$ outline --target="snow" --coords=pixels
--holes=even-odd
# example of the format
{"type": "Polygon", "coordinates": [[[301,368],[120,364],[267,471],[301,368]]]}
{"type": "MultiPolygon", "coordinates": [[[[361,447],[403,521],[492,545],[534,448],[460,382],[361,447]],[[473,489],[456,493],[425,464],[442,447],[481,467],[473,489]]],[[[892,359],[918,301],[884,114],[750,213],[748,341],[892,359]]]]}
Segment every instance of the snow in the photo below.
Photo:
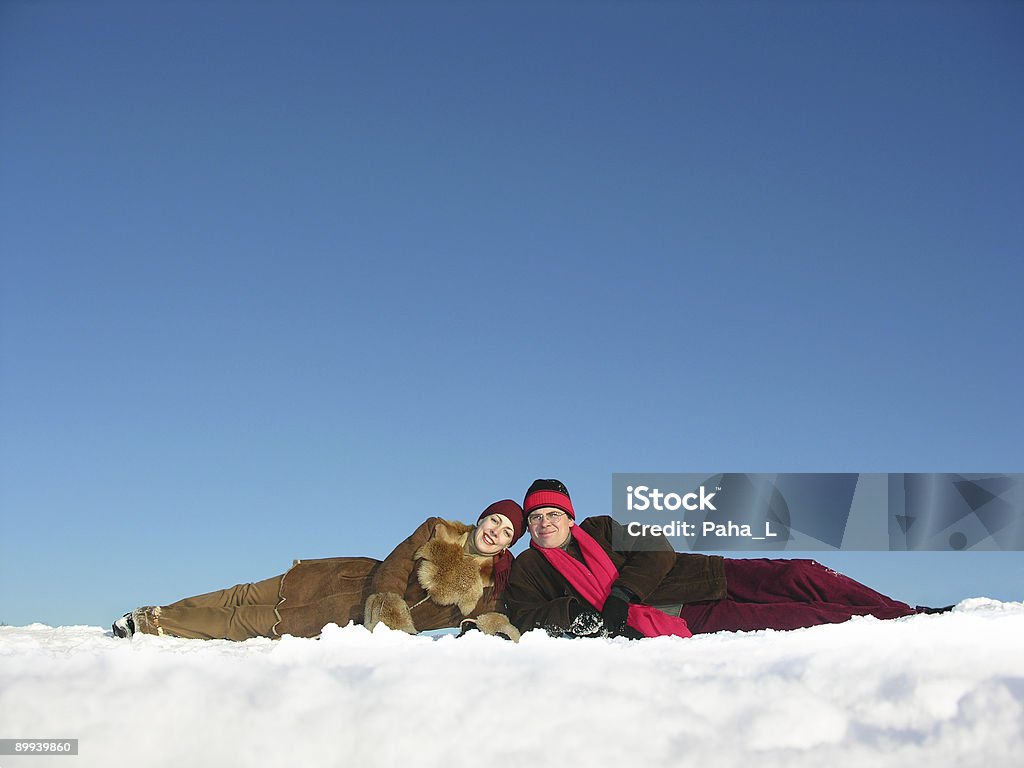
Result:
{"type": "Polygon", "coordinates": [[[636,641],[553,639],[540,632],[527,633],[520,644],[477,635],[414,637],[389,630],[328,626],[319,640],[292,638],[239,643],[142,636],[123,641],[96,627],[0,627],[0,738],[79,738],[79,756],[0,756],[0,766],[107,766],[123,757],[126,765],[192,766],[451,766],[523,762],[530,766],[599,765],[828,766],[1016,766],[1024,751],[1024,605],[977,598],[962,602],[952,613],[883,621],[871,618],[789,632],[764,631],[636,641]]]}

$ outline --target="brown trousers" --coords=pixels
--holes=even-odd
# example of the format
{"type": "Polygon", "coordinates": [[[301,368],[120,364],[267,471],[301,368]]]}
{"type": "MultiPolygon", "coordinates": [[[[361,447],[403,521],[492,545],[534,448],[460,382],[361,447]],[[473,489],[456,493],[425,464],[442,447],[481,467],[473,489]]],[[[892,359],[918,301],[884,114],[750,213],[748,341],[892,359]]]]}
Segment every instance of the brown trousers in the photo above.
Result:
{"type": "Polygon", "coordinates": [[[278,609],[281,599],[282,574],[256,583],[239,584],[229,588],[183,599],[169,605],[139,609],[135,618],[137,630],[149,634],[166,634],[184,638],[244,640],[255,637],[278,637],[275,627],[281,618],[278,609]]]}

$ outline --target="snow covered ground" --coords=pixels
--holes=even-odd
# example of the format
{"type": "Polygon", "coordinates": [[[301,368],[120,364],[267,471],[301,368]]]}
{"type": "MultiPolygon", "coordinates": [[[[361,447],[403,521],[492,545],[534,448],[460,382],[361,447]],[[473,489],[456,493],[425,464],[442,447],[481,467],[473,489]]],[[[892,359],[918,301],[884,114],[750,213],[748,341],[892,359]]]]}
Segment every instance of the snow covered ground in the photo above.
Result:
{"type": "Polygon", "coordinates": [[[326,627],[321,640],[290,638],[235,643],[142,636],[120,641],[97,627],[0,627],[0,738],[78,738],[79,756],[0,756],[0,766],[356,766],[508,764],[535,766],[596,765],[828,766],[1017,766],[1024,755],[1024,603],[1005,603],[979,598],[962,602],[953,613],[883,622],[871,618],[792,632],[760,632],[637,641],[557,640],[533,631],[518,644],[480,636],[413,637],[383,629],[326,627]]]}

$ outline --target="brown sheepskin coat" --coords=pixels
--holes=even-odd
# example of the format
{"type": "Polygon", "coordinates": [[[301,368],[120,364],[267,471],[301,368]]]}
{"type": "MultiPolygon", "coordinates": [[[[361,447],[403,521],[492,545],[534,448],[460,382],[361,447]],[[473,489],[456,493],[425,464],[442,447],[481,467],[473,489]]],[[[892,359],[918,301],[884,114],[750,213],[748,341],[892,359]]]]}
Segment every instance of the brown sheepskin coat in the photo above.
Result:
{"type": "Polygon", "coordinates": [[[280,635],[313,636],[327,623],[334,622],[342,626],[351,621],[371,628],[381,622],[392,628],[413,633],[426,630],[457,627],[468,619],[487,634],[503,633],[518,641],[518,633],[502,614],[493,613],[496,607],[493,592],[493,558],[467,554],[464,546],[474,526],[431,516],[382,561],[363,557],[340,557],[297,561],[283,578],[278,609],[281,619],[274,630],[280,635]]]}

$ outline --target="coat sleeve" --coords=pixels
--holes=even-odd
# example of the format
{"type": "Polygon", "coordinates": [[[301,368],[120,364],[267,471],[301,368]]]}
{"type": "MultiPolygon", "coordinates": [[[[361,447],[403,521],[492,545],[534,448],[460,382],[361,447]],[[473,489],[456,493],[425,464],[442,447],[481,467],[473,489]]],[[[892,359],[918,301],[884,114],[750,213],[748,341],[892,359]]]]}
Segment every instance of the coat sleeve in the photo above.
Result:
{"type": "Polygon", "coordinates": [[[543,628],[550,631],[567,631],[571,621],[571,609],[580,602],[576,597],[564,594],[556,589],[559,580],[546,573],[546,569],[553,570],[544,558],[536,552],[528,549],[516,558],[503,596],[509,619],[522,633],[537,628],[543,628]]]}
{"type": "Polygon", "coordinates": [[[440,518],[432,517],[425,521],[407,538],[396,547],[375,570],[369,591],[373,594],[390,592],[404,597],[415,563],[413,556],[418,549],[431,538],[436,524],[440,522],[440,518]]]}
{"type": "Polygon", "coordinates": [[[474,618],[486,613],[493,612],[502,608],[496,604],[493,585],[485,585],[482,594],[476,605],[470,613],[466,614],[466,618],[474,618]]]}
{"type": "Polygon", "coordinates": [[[618,565],[619,577],[612,586],[622,587],[635,595],[639,602],[645,602],[673,568],[676,561],[676,554],[667,538],[661,535],[656,536],[644,535],[635,537],[628,535],[622,525],[607,515],[588,519],[580,524],[582,528],[602,544],[606,550],[613,551],[625,562],[618,565]]]}

